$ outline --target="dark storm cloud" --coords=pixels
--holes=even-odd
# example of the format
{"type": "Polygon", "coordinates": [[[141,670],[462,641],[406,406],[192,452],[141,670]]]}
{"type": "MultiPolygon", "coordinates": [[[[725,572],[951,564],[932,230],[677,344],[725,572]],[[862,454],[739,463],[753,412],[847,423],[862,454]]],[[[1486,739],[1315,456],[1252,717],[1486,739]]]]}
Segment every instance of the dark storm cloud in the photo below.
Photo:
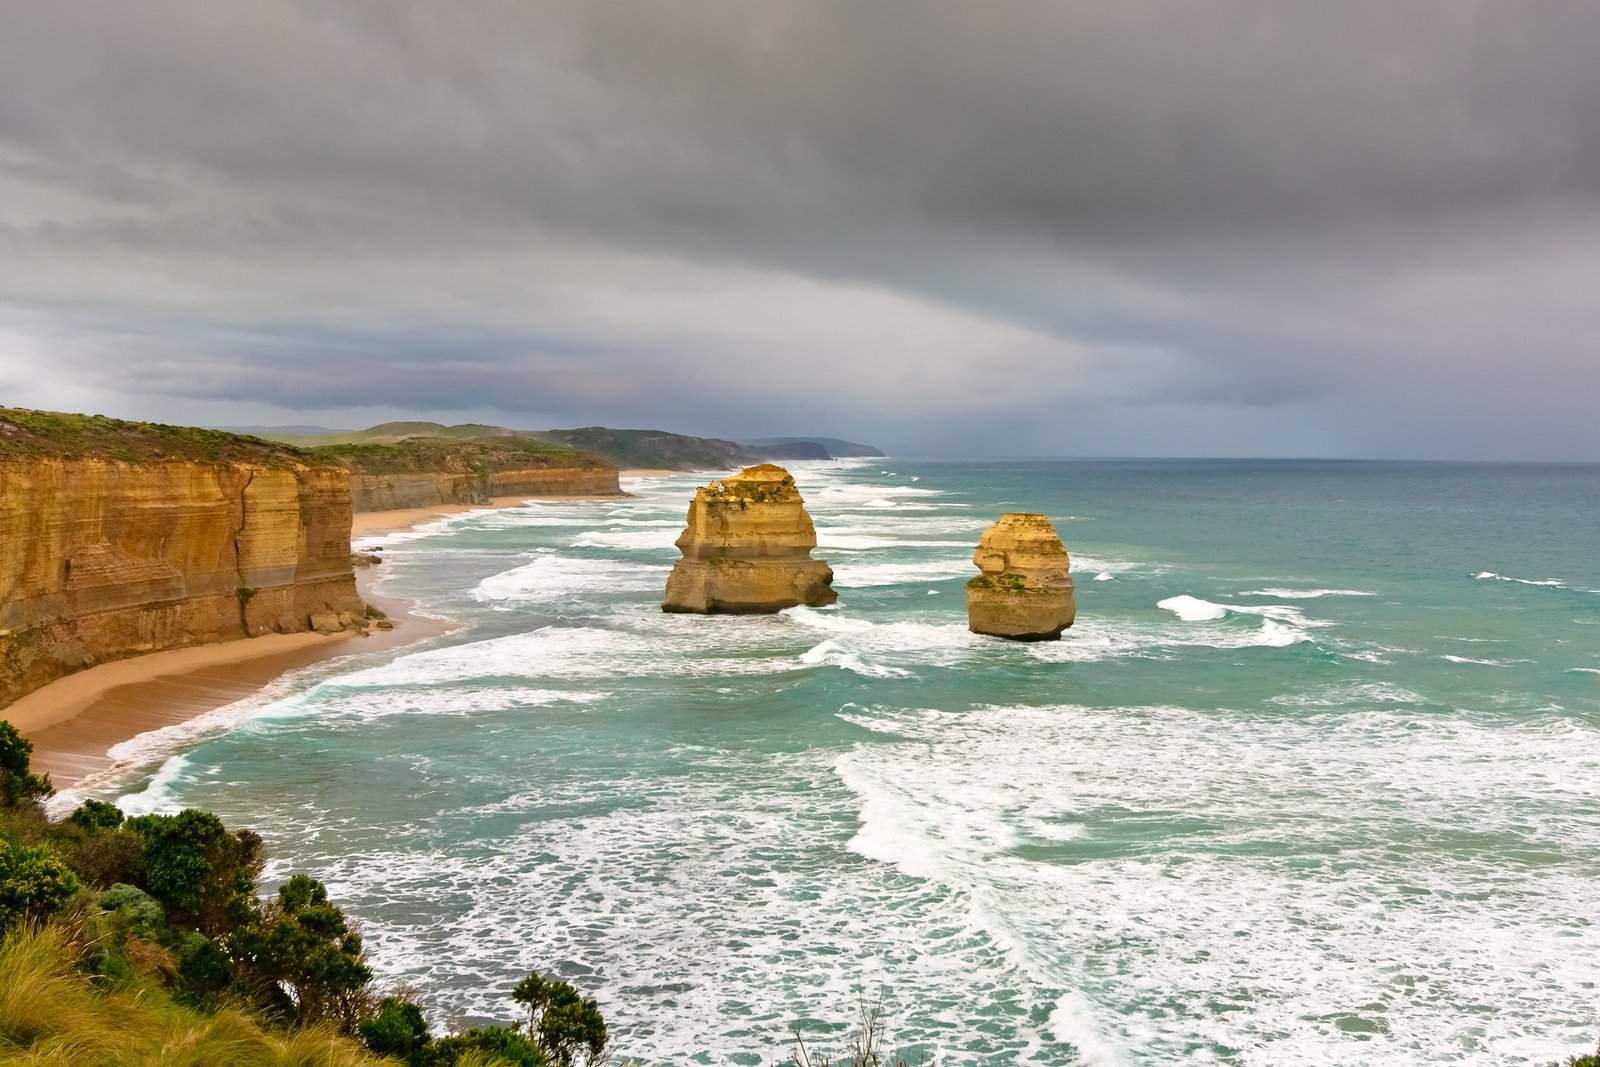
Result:
{"type": "Polygon", "coordinates": [[[217,420],[244,403],[286,412],[503,411],[508,421],[630,421],[732,434],[786,428],[879,437],[894,448],[1026,452],[1311,452],[1600,457],[1592,415],[1600,390],[1600,121],[1600,8],[1584,3],[1281,4],[407,3],[15,5],[0,37],[0,384],[7,397],[217,420]]]}

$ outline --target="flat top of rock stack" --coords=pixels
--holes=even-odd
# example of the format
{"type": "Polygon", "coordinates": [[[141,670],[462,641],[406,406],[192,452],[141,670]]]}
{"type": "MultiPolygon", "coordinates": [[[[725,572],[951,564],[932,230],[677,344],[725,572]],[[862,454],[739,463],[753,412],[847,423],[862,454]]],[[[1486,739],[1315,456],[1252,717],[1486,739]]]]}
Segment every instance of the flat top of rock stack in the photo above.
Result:
{"type": "Polygon", "coordinates": [[[676,542],[686,558],[738,557],[743,558],[775,557],[792,558],[807,556],[816,545],[815,529],[791,473],[779,466],[764,462],[698,488],[690,507],[686,528],[676,542]]]}
{"type": "Polygon", "coordinates": [[[974,561],[984,573],[1042,570],[1053,572],[1064,571],[1070,566],[1070,557],[1059,535],[1047,516],[1040,513],[1008,512],[986,530],[974,555],[974,561]]]}
{"type": "Polygon", "coordinates": [[[715,480],[698,490],[710,496],[722,496],[731,495],[741,499],[775,501],[799,496],[793,476],[783,467],[770,463],[761,463],[743,469],[736,474],[715,480]]]}

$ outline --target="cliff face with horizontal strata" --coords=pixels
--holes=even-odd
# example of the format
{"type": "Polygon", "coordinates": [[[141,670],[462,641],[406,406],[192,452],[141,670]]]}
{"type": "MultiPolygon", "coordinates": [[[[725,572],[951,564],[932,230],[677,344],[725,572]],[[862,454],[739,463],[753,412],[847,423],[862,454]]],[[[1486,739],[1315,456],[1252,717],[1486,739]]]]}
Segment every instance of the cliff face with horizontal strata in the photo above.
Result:
{"type": "Polygon", "coordinates": [[[816,543],[815,529],[792,477],[784,468],[762,463],[697,489],[690,506],[686,527],[676,542],[682,554],[668,578],[662,610],[677,613],[730,614],[772,613],[797,605],[822,606],[836,601],[830,566],[809,556],[816,543]]]}
{"type": "Polygon", "coordinates": [[[514,439],[501,442],[414,438],[382,443],[353,443],[312,449],[309,454],[341,465],[349,471],[353,511],[362,512],[445,505],[482,504],[503,496],[621,496],[617,469],[596,457],[561,447],[514,439]]]}
{"type": "Polygon", "coordinates": [[[0,707],[54,679],[96,663],[152,651],[274,632],[307,631],[315,614],[324,625],[355,625],[365,609],[356,594],[349,556],[350,501],[347,473],[340,468],[308,465],[284,450],[242,438],[168,441],[161,428],[99,420],[113,437],[63,446],[40,414],[0,410],[0,478],[0,707]]]}
{"type": "Polygon", "coordinates": [[[362,512],[456,504],[483,504],[498,496],[621,496],[616,468],[563,467],[496,471],[420,471],[366,472],[352,471],[349,482],[354,512],[362,512]]]}

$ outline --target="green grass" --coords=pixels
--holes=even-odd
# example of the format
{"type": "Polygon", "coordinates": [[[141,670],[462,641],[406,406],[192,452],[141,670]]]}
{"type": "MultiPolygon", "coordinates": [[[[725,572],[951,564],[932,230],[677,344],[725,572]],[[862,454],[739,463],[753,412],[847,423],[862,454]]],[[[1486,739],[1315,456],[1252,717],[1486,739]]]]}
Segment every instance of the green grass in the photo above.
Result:
{"type": "Polygon", "coordinates": [[[538,439],[540,435],[532,431],[519,431],[487,424],[468,424],[448,425],[425,421],[401,421],[380,424],[361,430],[338,431],[314,435],[273,434],[270,439],[301,447],[315,447],[331,445],[370,444],[391,444],[412,438],[428,438],[458,440],[475,440],[526,437],[538,439]]]}
{"type": "Polygon", "coordinates": [[[260,465],[287,467],[315,461],[302,450],[279,442],[214,430],[116,419],[100,416],[0,407],[0,459],[27,458],[73,458],[96,457],[132,462],[179,460],[206,462],[247,462],[260,465]]]}
{"type": "MultiPolygon", "coordinates": [[[[517,430],[486,424],[447,425],[422,421],[385,423],[364,429],[309,436],[279,435],[273,439],[312,450],[415,446],[427,441],[432,448],[443,442],[468,442],[489,448],[521,450],[535,455],[544,450],[565,450],[570,454],[587,454],[619,467],[681,469],[725,469],[757,462],[757,454],[735,442],[659,431],[594,427],[540,431],[517,430]]],[[[401,462],[402,453],[362,452],[335,452],[363,458],[365,462],[401,462]]]]}
{"type": "Polygon", "coordinates": [[[419,437],[390,442],[347,443],[315,446],[308,453],[320,461],[336,463],[360,473],[397,473],[419,471],[487,471],[558,467],[601,467],[607,464],[600,458],[574,449],[536,439],[513,437],[476,441],[419,437]]]}

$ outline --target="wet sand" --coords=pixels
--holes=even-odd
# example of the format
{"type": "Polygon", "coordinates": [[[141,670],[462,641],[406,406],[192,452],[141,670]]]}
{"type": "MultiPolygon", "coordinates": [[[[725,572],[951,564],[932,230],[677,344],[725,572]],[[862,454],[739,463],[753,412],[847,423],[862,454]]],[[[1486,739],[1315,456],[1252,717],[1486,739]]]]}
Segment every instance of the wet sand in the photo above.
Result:
{"type": "Polygon", "coordinates": [[[447,623],[409,612],[407,602],[376,595],[368,588],[380,575],[368,570],[356,572],[361,598],[386,612],[395,624],[394,630],[372,629],[368,635],[277,634],[154,653],[104,664],[58,680],[16,701],[0,713],[34,743],[33,769],[50,774],[57,789],[71,787],[87,778],[110,771],[116,762],[108,753],[112,747],[141,734],[186,721],[251,696],[288,671],[340,656],[376,651],[436,636],[453,628],[447,623]]]}
{"type": "MultiPolygon", "coordinates": [[[[492,498],[489,503],[472,505],[454,504],[356,513],[352,518],[351,539],[375,536],[412,528],[425,522],[479,511],[521,506],[527,503],[555,503],[625,499],[625,495],[531,497],[526,494],[492,498]]],[[[631,474],[624,470],[623,475],[631,474]]]]}

